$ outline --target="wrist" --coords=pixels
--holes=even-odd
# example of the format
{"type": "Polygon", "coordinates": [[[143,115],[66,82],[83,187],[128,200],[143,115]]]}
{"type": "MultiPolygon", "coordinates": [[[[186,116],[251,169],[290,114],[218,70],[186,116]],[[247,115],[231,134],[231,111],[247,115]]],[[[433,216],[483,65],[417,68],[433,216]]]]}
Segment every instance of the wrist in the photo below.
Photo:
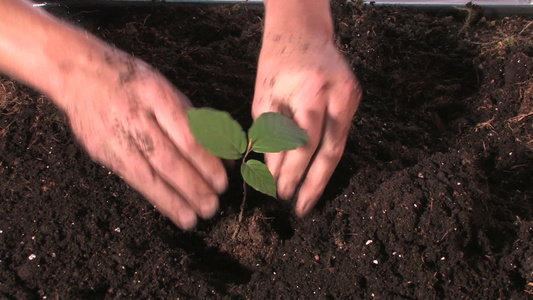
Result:
{"type": "Polygon", "coordinates": [[[329,0],[265,0],[265,36],[270,35],[288,34],[300,37],[320,38],[333,39],[333,24],[329,4],[329,0]]]}
{"type": "Polygon", "coordinates": [[[0,9],[3,13],[0,22],[0,71],[50,96],[58,106],[65,108],[65,92],[73,82],[92,72],[96,74],[98,65],[103,65],[96,60],[104,61],[103,55],[97,55],[98,52],[102,53],[110,47],[93,36],[62,22],[57,20],[40,9],[32,7],[31,3],[24,1],[13,1],[9,0],[0,2],[0,9]]]}
{"type": "Polygon", "coordinates": [[[53,78],[43,90],[47,94],[51,97],[55,104],[64,109],[68,109],[72,104],[71,102],[80,98],[76,94],[92,87],[104,84],[114,84],[120,81],[121,72],[124,73],[129,68],[126,62],[128,55],[120,50],[113,47],[93,36],[75,28],[70,28],[70,35],[64,39],[65,49],[71,49],[67,52],[56,52],[52,49],[53,54],[48,58],[50,67],[53,73],[53,78]]]}

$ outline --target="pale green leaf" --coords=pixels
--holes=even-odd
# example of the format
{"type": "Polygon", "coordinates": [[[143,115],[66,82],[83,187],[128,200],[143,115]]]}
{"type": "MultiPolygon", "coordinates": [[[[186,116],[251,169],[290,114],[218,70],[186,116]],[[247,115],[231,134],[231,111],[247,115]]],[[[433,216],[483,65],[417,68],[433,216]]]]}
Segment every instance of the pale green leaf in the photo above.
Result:
{"type": "Polygon", "coordinates": [[[197,141],[207,150],[215,156],[225,159],[239,159],[246,150],[247,146],[246,136],[241,126],[226,112],[208,108],[194,108],[187,111],[189,122],[189,126],[197,141]]]}
{"type": "Polygon", "coordinates": [[[254,121],[248,132],[248,136],[252,141],[252,150],[259,153],[269,153],[278,152],[295,149],[307,143],[308,139],[308,135],[303,129],[299,128],[295,122],[279,113],[269,112],[261,115],[254,121]]]}
{"type": "Polygon", "coordinates": [[[276,184],[272,175],[265,164],[261,162],[256,160],[250,159],[241,165],[241,173],[246,183],[258,191],[268,195],[272,197],[276,198],[276,184]]]}

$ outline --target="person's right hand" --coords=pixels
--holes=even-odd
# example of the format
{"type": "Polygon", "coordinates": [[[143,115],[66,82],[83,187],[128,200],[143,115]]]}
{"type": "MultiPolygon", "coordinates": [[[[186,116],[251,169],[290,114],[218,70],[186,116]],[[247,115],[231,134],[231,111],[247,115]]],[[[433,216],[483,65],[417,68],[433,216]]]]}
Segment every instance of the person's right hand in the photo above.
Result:
{"type": "Polygon", "coordinates": [[[196,141],[189,128],[186,110],[192,106],[187,97],[175,89],[165,78],[143,62],[116,50],[108,48],[103,51],[94,51],[94,55],[103,59],[95,59],[88,71],[74,72],[65,84],[62,93],[57,94],[55,100],[68,116],[75,135],[93,159],[109,168],[142,194],[165,215],[181,228],[188,229],[194,227],[197,221],[197,215],[203,218],[213,217],[218,207],[218,194],[224,191],[227,186],[226,172],[220,160],[209,153],[196,141]]]}
{"type": "Polygon", "coordinates": [[[68,116],[74,133],[93,159],[108,167],[141,193],[176,224],[185,229],[193,227],[197,221],[197,215],[205,219],[213,216],[218,207],[218,195],[227,187],[227,177],[221,161],[210,154],[196,141],[189,129],[186,111],[191,105],[187,98],[179,92],[162,76],[145,63],[117,50],[84,31],[57,20],[43,10],[34,8],[31,1],[0,1],[0,71],[47,94],[68,116]]]}

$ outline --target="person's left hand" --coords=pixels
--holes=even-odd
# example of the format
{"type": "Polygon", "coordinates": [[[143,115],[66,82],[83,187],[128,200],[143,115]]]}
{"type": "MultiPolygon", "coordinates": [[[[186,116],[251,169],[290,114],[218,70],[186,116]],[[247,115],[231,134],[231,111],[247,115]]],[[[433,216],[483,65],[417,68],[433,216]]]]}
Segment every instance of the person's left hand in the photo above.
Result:
{"type": "Polygon", "coordinates": [[[279,34],[270,34],[265,32],[258,68],[252,112],[254,120],[263,113],[271,111],[278,112],[292,119],[309,134],[309,140],[306,145],[291,151],[264,155],[267,165],[277,183],[279,197],[289,199],[294,196],[298,188],[296,210],[297,215],[303,216],[315,205],[325,188],[343,153],[352,119],[358,107],[362,93],[357,80],[331,39],[323,40],[279,34]]]}

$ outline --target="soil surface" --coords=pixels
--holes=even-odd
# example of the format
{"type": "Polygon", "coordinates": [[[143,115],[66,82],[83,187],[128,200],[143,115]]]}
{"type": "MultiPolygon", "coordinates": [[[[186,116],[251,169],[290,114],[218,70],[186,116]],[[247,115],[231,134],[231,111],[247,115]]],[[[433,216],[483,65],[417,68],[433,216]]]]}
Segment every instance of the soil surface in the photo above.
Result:
{"type": "MultiPolygon", "coordinates": [[[[230,171],[231,187],[222,197],[220,214],[188,233],[180,230],[110,171],[91,161],[72,136],[65,117],[43,95],[5,77],[0,77],[0,299],[79,299],[144,298],[157,299],[531,299],[533,291],[533,28],[529,20],[514,17],[488,21],[478,13],[470,19],[462,9],[447,15],[428,14],[406,9],[348,5],[341,0],[333,2],[337,44],[364,87],[364,98],[353,124],[346,152],[317,209],[305,219],[294,217],[291,205],[252,192],[245,210],[242,229],[236,239],[232,239],[242,194],[238,171],[230,171]]],[[[247,6],[176,6],[157,5],[144,7],[75,9],[57,8],[53,13],[152,64],[192,99],[196,106],[209,106],[228,111],[247,128],[251,122],[250,111],[257,57],[260,48],[263,10],[247,6]]]]}

